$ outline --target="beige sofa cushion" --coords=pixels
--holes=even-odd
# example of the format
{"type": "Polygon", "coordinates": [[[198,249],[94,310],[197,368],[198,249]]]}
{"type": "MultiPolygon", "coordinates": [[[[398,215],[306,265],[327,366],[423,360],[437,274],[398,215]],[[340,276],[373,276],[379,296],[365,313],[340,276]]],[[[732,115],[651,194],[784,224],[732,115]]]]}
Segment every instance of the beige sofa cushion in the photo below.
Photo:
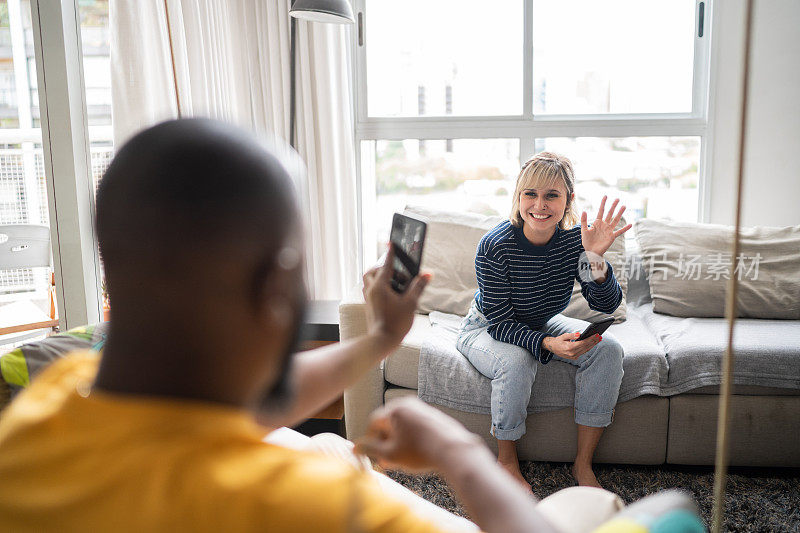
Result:
{"type": "MultiPolygon", "coordinates": [[[[478,243],[487,232],[505,219],[501,217],[449,211],[419,206],[407,206],[404,214],[424,221],[428,224],[421,266],[422,270],[433,274],[433,278],[426,288],[418,305],[418,312],[423,313],[437,311],[465,316],[468,311],[477,290],[477,282],[474,261],[478,243]]],[[[580,291],[580,286],[576,281],[571,302],[563,314],[571,317],[590,321],[606,315],[590,310],[580,291]]],[[[607,255],[625,295],[627,288],[627,281],[624,274],[625,254],[624,236],[614,242],[607,255]]],[[[618,322],[625,319],[625,298],[614,315],[618,322]]]]}
{"type": "Polygon", "coordinates": [[[384,369],[385,380],[391,384],[412,389],[418,389],[418,372],[421,347],[427,335],[433,332],[428,315],[416,314],[411,329],[401,343],[397,350],[386,359],[384,369]]]}
{"type": "MultiPolygon", "coordinates": [[[[642,219],[636,222],[635,229],[645,268],[649,270],[649,284],[655,312],[682,317],[723,317],[732,250],[733,228],[728,226],[642,219]]],[[[740,252],[732,273],[740,280],[738,292],[738,317],[800,320],[800,225],[786,228],[754,227],[741,229],[740,252]]]]}
{"type": "Polygon", "coordinates": [[[467,313],[477,290],[477,282],[474,263],[477,246],[481,238],[492,228],[503,221],[502,217],[438,210],[425,207],[409,206],[403,212],[407,215],[424,221],[428,224],[421,266],[422,270],[433,274],[433,278],[426,288],[417,307],[420,313],[435,311],[457,314],[463,316],[467,313]]]}

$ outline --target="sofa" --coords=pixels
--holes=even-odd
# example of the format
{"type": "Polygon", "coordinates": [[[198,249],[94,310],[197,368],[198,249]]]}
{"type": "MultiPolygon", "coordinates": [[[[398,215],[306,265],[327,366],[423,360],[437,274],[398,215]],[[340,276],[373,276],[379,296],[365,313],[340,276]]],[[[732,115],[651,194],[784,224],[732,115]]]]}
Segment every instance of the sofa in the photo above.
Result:
{"type": "MultiPolygon", "coordinates": [[[[625,294],[624,304],[613,314],[617,320],[608,330],[625,348],[623,382],[612,425],[608,427],[597,449],[594,460],[604,463],[714,465],[722,359],[729,338],[724,311],[732,227],[642,220],[634,226],[635,239],[620,237],[606,256],[616,249],[617,258],[609,259],[625,294]]],[[[730,412],[730,461],[731,465],[800,467],[800,444],[791,436],[800,431],[800,226],[785,228],[749,228],[741,233],[742,253],[733,274],[740,277],[739,316],[735,324],[733,385],[730,412]],[[760,270],[753,258],[761,258],[760,270]]],[[[477,286],[474,280],[474,253],[479,238],[500,218],[411,207],[405,213],[429,222],[422,267],[435,275],[421,301],[412,328],[397,350],[344,394],[347,438],[356,439],[365,432],[371,412],[390,399],[417,394],[485,439],[494,451],[497,443],[489,434],[489,380],[479,375],[457,351],[452,351],[437,365],[420,365],[421,354],[442,335],[441,316],[454,320],[465,314],[477,286]],[[464,408],[436,395],[436,384],[464,383],[476,400],[464,408]]],[[[561,380],[559,386],[574,387],[574,367],[555,361],[539,367],[523,438],[517,444],[521,460],[572,462],[576,451],[576,429],[571,406],[548,405],[537,385],[543,379],[561,380]]],[[[365,304],[358,286],[340,304],[340,334],[342,341],[366,333],[365,304]]],[[[590,321],[601,315],[587,308],[577,287],[565,314],[590,321]]]]}

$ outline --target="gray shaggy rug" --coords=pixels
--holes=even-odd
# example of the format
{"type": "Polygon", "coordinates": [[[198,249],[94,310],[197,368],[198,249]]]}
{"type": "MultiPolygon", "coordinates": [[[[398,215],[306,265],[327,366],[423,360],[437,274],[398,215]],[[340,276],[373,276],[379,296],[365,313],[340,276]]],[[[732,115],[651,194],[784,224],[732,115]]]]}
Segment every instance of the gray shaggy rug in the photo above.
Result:
{"type": "MultiPolygon", "coordinates": [[[[775,469],[731,468],[728,477],[725,513],[725,530],[733,532],[800,532],[800,469],[775,469]]],[[[699,506],[703,520],[709,527],[712,514],[714,474],[713,467],[602,465],[595,465],[595,474],[603,487],[619,495],[627,504],[663,489],[672,488],[682,489],[692,494],[699,506]]],[[[427,500],[460,516],[468,516],[445,482],[437,475],[410,475],[399,472],[386,472],[390,477],[427,500]]],[[[570,464],[558,463],[524,462],[521,465],[523,474],[530,484],[535,495],[542,498],[575,484],[569,470],[570,464]]]]}

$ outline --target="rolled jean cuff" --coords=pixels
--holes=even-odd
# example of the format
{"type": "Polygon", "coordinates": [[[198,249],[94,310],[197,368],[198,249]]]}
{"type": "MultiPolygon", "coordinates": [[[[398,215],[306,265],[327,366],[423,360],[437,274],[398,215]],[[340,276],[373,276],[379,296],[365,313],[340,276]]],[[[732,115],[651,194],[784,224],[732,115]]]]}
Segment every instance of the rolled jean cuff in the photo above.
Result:
{"type": "Polygon", "coordinates": [[[592,427],[608,427],[613,421],[614,410],[603,413],[587,413],[575,409],[575,423],[581,425],[592,427]]]}
{"type": "Polygon", "coordinates": [[[520,439],[524,435],[526,431],[526,427],[524,421],[513,429],[500,429],[495,426],[491,427],[491,432],[497,440],[508,440],[515,441],[520,439]]]}

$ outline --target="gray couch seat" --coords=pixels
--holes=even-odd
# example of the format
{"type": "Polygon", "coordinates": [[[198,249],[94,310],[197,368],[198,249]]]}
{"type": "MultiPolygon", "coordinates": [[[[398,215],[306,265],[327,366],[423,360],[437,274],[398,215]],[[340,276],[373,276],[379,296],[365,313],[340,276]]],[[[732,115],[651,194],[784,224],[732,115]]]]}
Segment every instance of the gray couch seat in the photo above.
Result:
{"type": "MultiPolygon", "coordinates": [[[[668,377],[662,384],[661,395],[671,396],[703,388],[702,392],[708,392],[710,387],[718,386],[722,380],[722,359],[728,340],[728,325],[724,318],[682,318],[652,312],[652,304],[645,304],[636,309],[642,321],[663,348],[668,364],[668,377]]],[[[800,394],[800,325],[794,320],[740,319],[736,321],[734,332],[734,350],[733,383],[740,386],[738,392],[747,391],[751,394],[775,394],[775,389],[782,389],[787,394],[800,394]]]]}
{"type": "MultiPolygon", "coordinates": [[[[455,348],[455,333],[444,328],[431,325],[428,315],[417,315],[411,330],[398,350],[386,360],[384,370],[385,379],[391,385],[411,389],[421,387],[423,399],[432,403],[473,413],[490,414],[491,381],[479,373],[455,348]],[[423,343],[427,340],[436,345],[439,355],[431,363],[436,370],[419,375],[420,353],[423,343]]],[[[625,348],[623,366],[625,373],[621,387],[619,401],[623,402],[646,394],[659,395],[662,383],[667,380],[668,370],[665,353],[634,308],[629,310],[627,321],[612,326],[609,330],[625,348]]],[[[532,413],[555,410],[573,406],[576,366],[553,360],[546,365],[539,364],[528,410],[532,413]]]]}

